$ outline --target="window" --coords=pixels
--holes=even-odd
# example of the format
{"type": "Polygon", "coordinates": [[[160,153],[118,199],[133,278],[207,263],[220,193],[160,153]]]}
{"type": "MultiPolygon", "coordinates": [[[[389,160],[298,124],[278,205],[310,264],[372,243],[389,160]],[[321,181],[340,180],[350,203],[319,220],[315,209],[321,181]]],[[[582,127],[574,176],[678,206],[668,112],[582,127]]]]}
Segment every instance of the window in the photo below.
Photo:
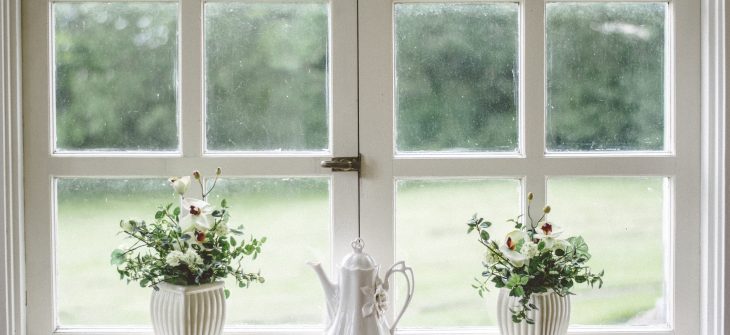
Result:
{"type": "MultiPolygon", "coordinates": [[[[231,333],[319,331],[324,303],[316,278],[303,262],[317,259],[334,266],[348,251],[349,241],[362,235],[369,252],[384,266],[402,259],[416,270],[418,293],[398,328],[408,333],[426,330],[464,333],[495,325],[493,299],[481,300],[469,285],[479,272],[480,250],[464,232],[464,221],[476,211],[499,223],[525,210],[524,192],[534,191],[537,203],[552,203],[552,219],[587,238],[593,250],[595,267],[607,269],[604,289],[580,292],[573,301],[572,323],[590,332],[699,333],[699,240],[699,41],[699,5],[691,1],[352,1],[96,1],[30,0],[23,7],[26,35],[24,74],[27,85],[25,103],[26,160],[27,228],[29,334],[76,333],[146,326],[148,291],[119,282],[106,257],[119,241],[114,236],[119,218],[149,213],[157,204],[174,201],[165,184],[166,177],[222,167],[226,176],[217,192],[228,200],[243,225],[270,240],[257,264],[268,279],[265,285],[232,292],[227,319],[231,333]],[[362,173],[328,171],[319,167],[319,161],[363,154],[362,173]],[[105,308],[110,301],[126,301],[116,309],[105,308]],[[80,236],[93,236],[93,243],[80,243],[80,236]]],[[[402,304],[396,292],[393,305],[402,304]]]]}

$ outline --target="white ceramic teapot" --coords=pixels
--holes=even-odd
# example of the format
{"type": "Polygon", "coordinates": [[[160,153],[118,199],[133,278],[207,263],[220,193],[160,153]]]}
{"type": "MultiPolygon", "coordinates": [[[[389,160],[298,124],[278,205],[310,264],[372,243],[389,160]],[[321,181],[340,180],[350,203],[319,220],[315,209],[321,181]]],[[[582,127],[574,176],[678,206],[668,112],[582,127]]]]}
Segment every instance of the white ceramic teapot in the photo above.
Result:
{"type": "Polygon", "coordinates": [[[378,275],[380,266],[376,264],[371,256],[362,252],[364,244],[361,238],[352,242],[353,252],[344,258],[340,271],[339,283],[332,283],[327,277],[319,263],[309,263],[314,269],[318,275],[326,295],[328,318],[326,324],[325,335],[394,335],[395,328],[412,299],[414,288],[413,270],[402,261],[395,264],[388,270],[382,280],[378,275]],[[407,289],[404,306],[397,315],[393,323],[389,325],[385,314],[390,276],[395,273],[402,273],[406,279],[407,289]]]}

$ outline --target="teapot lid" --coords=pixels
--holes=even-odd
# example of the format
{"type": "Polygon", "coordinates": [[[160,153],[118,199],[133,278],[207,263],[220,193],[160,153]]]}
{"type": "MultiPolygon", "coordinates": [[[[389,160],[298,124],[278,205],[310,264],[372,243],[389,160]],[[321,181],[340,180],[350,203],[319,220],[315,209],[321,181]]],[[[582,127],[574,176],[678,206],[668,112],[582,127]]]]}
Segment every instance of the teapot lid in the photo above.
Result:
{"type": "Polygon", "coordinates": [[[377,265],[372,257],[368,254],[362,252],[364,245],[364,241],[360,238],[358,238],[351,243],[351,245],[354,251],[343,259],[342,268],[350,269],[355,270],[367,270],[375,268],[377,265]]]}

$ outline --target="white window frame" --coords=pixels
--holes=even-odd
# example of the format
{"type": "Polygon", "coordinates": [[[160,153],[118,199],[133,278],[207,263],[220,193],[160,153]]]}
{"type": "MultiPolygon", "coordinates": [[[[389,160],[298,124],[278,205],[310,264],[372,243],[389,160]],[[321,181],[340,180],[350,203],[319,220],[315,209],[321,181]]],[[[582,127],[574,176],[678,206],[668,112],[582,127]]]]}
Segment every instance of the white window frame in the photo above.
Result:
{"type": "MultiPolygon", "coordinates": [[[[667,326],[637,327],[604,326],[594,327],[570,327],[570,334],[696,334],[700,332],[700,312],[698,308],[700,285],[698,256],[700,252],[700,153],[697,149],[700,133],[700,36],[700,5],[694,0],[668,0],[666,44],[668,65],[666,70],[668,99],[667,118],[672,122],[665,128],[673,142],[665,144],[666,153],[562,153],[546,152],[545,137],[545,9],[548,2],[658,2],[645,0],[512,0],[370,0],[359,2],[360,27],[360,68],[368,70],[360,72],[360,145],[363,156],[378,163],[364,171],[361,183],[361,234],[366,241],[387,241],[373,252],[376,259],[392,263],[395,255],[395,181],[402,178],[508,177],[522,179],[523,195],[528,190],[535,193],[535,204],[545,203],[547,178],[565,176],[668,176],[672,190],[668,191],[667,204],[671,211],[668,233],[669,246],[665,253],[666,297],[668,301],[667,326]],[[400,155],[395,153],[393,133],[382,129],[394,129],[394,16],[395,3],[466,3],[510,2],[520,4],[520,56],[519,151],[513,154],[484,155],[466,154],[400,155]]],[[[496,334],[496,328],[486,329],[447,329],[451,334],[466,334],[474,332],[496,334]]],[[[443,333],[444,329],[403,329],[404,334],[443,333]]]]}
{"type": "MultiPolygon", "coordinates": [[[[53,50],[52,3],[99,2],[92,0],[24,0],[22,9],[24,45],[23,78],[26,86],[24,104],[26,199],[50,205],[25,209],[26,236],[32,236],[34,248],[27,248],[27,333],[32,334],[78,334],[118,332],[151,332],[151,327],[97,328],[73,328],[60,325],[56,315],[55,270],[55,179],[66,177],[160,177],[186,175],[194,169],[210,172],[221,166],[227,177],[330,177],[331,241],[353,241],[358,235],[358,182],[357,173],[337,173],[321,168],[320,162],[335,156],[357,156],[357,59],[356,2],[352,0],[336,0],[329,3],[329,24],[343,29],[330,29],[329,38],[328,104],[330,111],[331,136],[329,150],[321,152],[205,152],[204,127],[205,93],[203,33],[205,3],[223,2],[227,0],[132,0],[138,2],[166,2],[178,4],[179,35],[178,40],[178,84],[180,152],[77,152],[55,151],[53,112],[55,103],[53,95],[53,50]]],[[[235,326],[225,328],[229,333],[246,334],[299,332],[295,328],[284,326],[235,326]]],[[[330,243],[333,259],[341,259],[348,251],[348,244],[330,243]]]]}
{"type": "MultiPolygon", "coordinates": [[[[688,255],[701,270],[701,293],[696,299],[700,308],[701,335],[724,335],[726,329],[730,329],[730,310],[724,307],[726,301],[730,301],[730,290],[726,290],[726,280],[730,277],[727,248],[730,231],[724,227],[730,206],[725,204],[726,184],[730,171],[725,155],[730,143],[726,133],[728,125],[726,98],[730,92],[730,85],[726,85],[727,75],[726,65],[730,54],[726,50],[729,35],[730,10],[723,0],[702,0],[702,34],[694,37],[702,43],[702,171],[701,194],[702,206],[701,255],[688,255]]],[[[3,261],[0,265],[0,296],[4,306],[0,310],[0,331],[9,334],[38,334],[26,328],[25,283],[39,280],[37,273],[24,271],[25,253],[24,235],[33,236],[24,232],[27,221],[23,216],[24,202],[23,165],[32,161],[23,157],[22,101],[27,104],[32,97],[34,87],[27,83],[29,74],[21,72],[21,0],[7,0],[0,3],[0,109],[2,109],[0,145],[0,164],[3,168],[0,178],[3,190],[0,200],[0,212],[3,218],[2,225],[4,234],[0,237],[0,254],[3,261]],[[21,73],[23,73],[23,94],[21,100],[21,73]]],[[[26,20],[22,29],[24,45],[37,44],[27,33],[35,28],[26,20]]],[[[375,51],[362,50],[362,45],[369,39],[361,37],[360,62],[374,62],[364,56],[374,55],[375,51]]],[[[271,334],[300,333],[294,330],[272,330],[261,333],[271,334]]],[[[40,207],[36,199],[31,199],[25,202],[34,208],[40,207]]],[[[361,100],[361,110],[376,107],[361,100]]],[[[570,334],[588,334],[593,332],[572,330],[570,334]]],[[[361,88],[361,94],[376,94],[371,91],[361,88]]],[[[642,330],[622,334],[646,334],[642,330]]],[[[694,334],[697,332],[681,333],[676,329],[676,335],[694,334]]],[[[363,219],[374,220],[378,218],[363,215],[363,219]]],[[[360,12],[367,11],[360,2],[360,12]]],[[[444,174],[450,168],[443,165],[444,174]]],[[[382,8],[368,8],[376,12],[382,8]]],[[[361,25],[361,35],[366,35],[361,25]]],[[[389,22],[378,22],[389,26],[389,22]]],[[[425,331],[417,333],[435,333],[425,331]]],[[[461,162],[468,163],[464,158],[461,162]]],[[[387,191],[392,192],[392,186],[387,191]]]]}

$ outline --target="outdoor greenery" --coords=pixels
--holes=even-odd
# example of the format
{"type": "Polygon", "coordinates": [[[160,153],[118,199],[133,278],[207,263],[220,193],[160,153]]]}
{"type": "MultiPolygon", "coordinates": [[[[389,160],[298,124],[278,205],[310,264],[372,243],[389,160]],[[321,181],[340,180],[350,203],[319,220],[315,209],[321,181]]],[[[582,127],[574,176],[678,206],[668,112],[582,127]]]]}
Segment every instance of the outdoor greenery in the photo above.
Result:
{"type": "MultiPolygon", "coordinates": [[[[400,4],[395,6],[397,149],[403,151],[514,151],[517,147],[517,128],[520,90],[518,4],[400,4]]],[[[178,65],[184,67],[178,53],[176,4],[104,3],[54,3],[55,33],[57,142],[60,149],[170,150],[178,147],[176,112],[180,109],[178,65]]],[[[215,150],[323,150],[328,148],[328,54],[326,5],[305,4],[293,5],[273,4],[213,3],[205,5],[205,75],[208,147],[215,150]]],[[[664,26],[666,4],[649,3],[591,4],[554,3],[547,6],[547,144],[551,150],[662,150],[664,146],[664,26]]]]}

